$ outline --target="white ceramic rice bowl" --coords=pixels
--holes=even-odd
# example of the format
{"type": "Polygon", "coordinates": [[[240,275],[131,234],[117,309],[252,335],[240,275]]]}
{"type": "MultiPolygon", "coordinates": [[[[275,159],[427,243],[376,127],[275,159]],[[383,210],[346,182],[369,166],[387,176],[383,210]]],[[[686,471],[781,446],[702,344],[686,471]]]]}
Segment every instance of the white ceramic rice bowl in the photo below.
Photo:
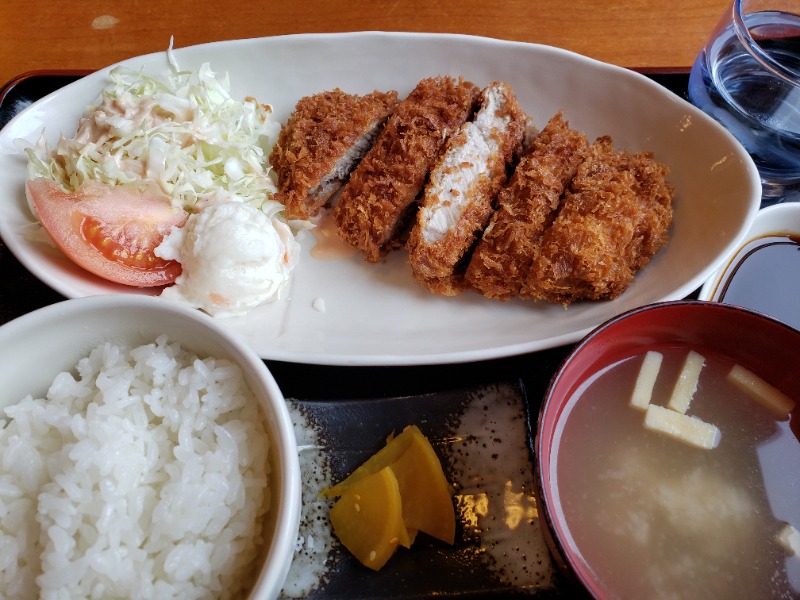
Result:
{"type": "Polygon", "coordinates": [[[5,407],[31,394],[35,398],[43,397],[58,372],[73,370],[79,359],[103,342],[134,345],[152,342],[161,334],[200,355],[232,360],[241,367],[243,375],[263,410],[270,440],[272,478],[270,486],[271,502],[264,529],[265,548],[262,568],[249,598],[255,600],[278,597],[290,567],[299,526],[301,498],[299,461],[293,427],[282,393],[265,365],[252,350],[204,314],[147,296],[117,295],[90,297],[65,301],[34,311],[0,327],[0,406],[5,407]]]}

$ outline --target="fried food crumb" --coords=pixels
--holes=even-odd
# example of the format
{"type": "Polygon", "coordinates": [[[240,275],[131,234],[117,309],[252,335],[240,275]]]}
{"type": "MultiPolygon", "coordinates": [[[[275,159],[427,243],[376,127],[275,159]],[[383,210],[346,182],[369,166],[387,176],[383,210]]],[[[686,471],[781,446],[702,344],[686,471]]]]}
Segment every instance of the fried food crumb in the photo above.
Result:
{"type": "Polygon", "coordinates": [[[366,137],[354,132],[390,113],[376,139],[350,175],[332,211],[339,238],[361,252],[366,262],[381,262],[388,252],[406,246],[413,278],[433,294],[451,296],[470,289],[490,299],[544,301],[568,306],[579,300],[614,300],[628,288],[635,276],[668,241],[673,214],[673,190],[667,179],[670,170],[647,152],[633,153],[615,148],[609,135],[589,143],[585,134],[572,128],[561,112],[553,116],[542,130],[534,134],[531,120],[505,82],[493,82],[482,90],[462,78],[440,76],[423,79],[402,102],[392,93],[355,97],[336,90],[300,101],[271,156],[281,181],[280,195],[290,216],[304,218],[331,202],[325,183],[346,155],[345,148],[366,137]],[[489,118],[483,109],[488,89],[506,98],[489,118]],[[341,115],[358,113],[358,128],[341,115]]]}
{"type": "Polygon", "coordinates": [[[294,219],[307,219],[316,215],[332,198],[372,144],[386,120],[397,105],[397,93],[375,91],[366,95],[349,94],[337,88],[300,99],[270,154],[270,161],[277,175],[279,191],[275,197],[285,205],[287,217],[294,219]]]}
{"type": "Polygon", "coordinates": [[[565,190],[574,176],[588,143],[585,135],[572,129],[559,111],[532,141],[516,168],[508,184],[499,193],[496,210],[473,255],[466,272],[466,282],[471,288],[489,298],[507,300],[518,295],[527,275],[543,233],[559,207],[565,190]]]}
{"type": "Polygon", "coordinates": [[[668,167],[655,161],[650,153],[630,153],[614,149],[611,137],[604,136],[593,142],[580,166],[554,222],[544,233],[539,254],[535,257],[528,277],[520,292],[523,298],[542,300],[568,305],[577,300],[601,300],[617,298],[629,286],[638,270],[646,266],[657,251],[667,243],[672,217],[672,191],[666,181],[668,167]]]}
{"type": "Polygon", "coordinates": [[[526,123],[526,115],[519,105],[512,89],[506,83],[494,82],[481,91],[481,107],[473,120],[466,123],[447,143],[447,147],[431,173],[417,217],[408,242],[409,260],[414,278],[422,285],[434,292],[444,295],[455,295],[464,288],[462,263],[487,225],[494,210],[492,203],[507,179],[507,169],[521,149],[526,123]]]}
{"type": "Polygon", "coordinates": [[[403,244],[397,238],[402,232],[429,173],[449,134],[456,130],[472,115],[480,89],[472,83],[451,77],[434,77],[421,80],[408,97],[401,101],[373,146],[350,177],[333,211],[340,237],[362,252],[368,262],[379,262],[387,252],[403,244]]]}

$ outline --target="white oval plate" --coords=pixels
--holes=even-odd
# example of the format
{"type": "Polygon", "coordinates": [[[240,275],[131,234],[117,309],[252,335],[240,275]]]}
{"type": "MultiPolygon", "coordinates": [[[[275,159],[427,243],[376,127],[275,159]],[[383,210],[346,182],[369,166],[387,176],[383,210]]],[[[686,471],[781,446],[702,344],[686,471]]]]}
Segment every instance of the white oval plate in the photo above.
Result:
{"type": "MultiPolygon", "coordinates": [[[[618,147],[633,151],[650,150],[671,168],[670,180],[676,189],[674,222],[670,241],[621,297],[612,302],[578,303],[567,308],[544,304],[490,301],[470,292],[453,299],[434,296],[414,284],[403,252],[396,252],[384,265],[367,265],[359,256],[332,261],[316,260],[308,254],[314,238],[306,235],[302,259],[282,300],[224,324],[245,339],[263,359],[334,365],[402,365],[462,362],[514,355],[575,342],[600,323],[631,308],[657,301],[682,298],[694,291],[739,244],[760,204],[760,185],[754,164],[744,150],[727,132],[700,111],[642,75],[552,47],[457,35],[362,32],[357,33],[291,36],[220,42],[175,50],[181,68],[195,69],[207,61],[216,72],[229,72],[235,97],[253,96],[274,106],[277,118],[284,123],[299,97],[336,87],[354,93],[394,89],[404,96],[423,76],[459,74],[481,86],[498,79],[510,83],[538,127],[561,109],[571,124],[591,137],[610,134],[618,147]],[[322,298],[327,309],[322,313],[311,305],[322,298]]],[[[105,293],[154,293],[112,285],[77,268],[54,246],[30,238],[32,218],[24,199],[25,159],[16,140],[34,141],[42,130],[53,144],[61,132],[71,137],[84,108],[93,102],[106,84],[108,68],[69,85],[29,107],[0,131],[0,235],[17,258],[39,279],[69,298],[105,293]]],[[[131,59],[124,64],[157,75],[167,72],[166,52],[131,59]]]]}

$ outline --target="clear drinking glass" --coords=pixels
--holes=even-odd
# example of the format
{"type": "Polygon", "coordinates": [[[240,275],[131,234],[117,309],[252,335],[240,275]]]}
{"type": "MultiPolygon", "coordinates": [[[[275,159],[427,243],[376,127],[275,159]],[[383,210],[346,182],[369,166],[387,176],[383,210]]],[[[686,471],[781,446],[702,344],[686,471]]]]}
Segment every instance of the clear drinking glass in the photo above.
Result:
{"type": "Polygon", "coordinates": [[[725,126],[745,147],[757,165],[763,184],[763,206],[785,201],[800,201],[800,0],[734,0],[730,9],[722,18],[699,54],[691,71],[688,90],[690,101],[725,126]]]}

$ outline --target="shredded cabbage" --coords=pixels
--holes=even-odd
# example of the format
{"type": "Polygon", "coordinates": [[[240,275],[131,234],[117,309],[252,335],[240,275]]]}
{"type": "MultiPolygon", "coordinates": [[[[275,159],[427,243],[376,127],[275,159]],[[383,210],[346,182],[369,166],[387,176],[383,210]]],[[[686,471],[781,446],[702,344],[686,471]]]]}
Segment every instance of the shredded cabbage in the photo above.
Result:
{"type": "Polygon", "coordinates": [[[272,216],[283,210],[282,205],[271,198],[276,188],[267,158],[280,130],[280,124],[272,120],[272,108],[249,97],[242,102],[232,98],[227,75],[219,81],[207,62],[195,73],[179,70],[175,62],[170,60],[171,72],[165,79],[158,79],[124,67],[116,67],[109,73],[110,82],[94,105],[86,110],[74,139],[62,137],[52,151],[42,136],[35,147],[27,149],[29,178],[47,177],[57,182],[68,192],[74,191],[88,180],[112,185],[153,181],[178,205],[193,212],[220,201],[233,200],[248,203],[272,216]]]}

